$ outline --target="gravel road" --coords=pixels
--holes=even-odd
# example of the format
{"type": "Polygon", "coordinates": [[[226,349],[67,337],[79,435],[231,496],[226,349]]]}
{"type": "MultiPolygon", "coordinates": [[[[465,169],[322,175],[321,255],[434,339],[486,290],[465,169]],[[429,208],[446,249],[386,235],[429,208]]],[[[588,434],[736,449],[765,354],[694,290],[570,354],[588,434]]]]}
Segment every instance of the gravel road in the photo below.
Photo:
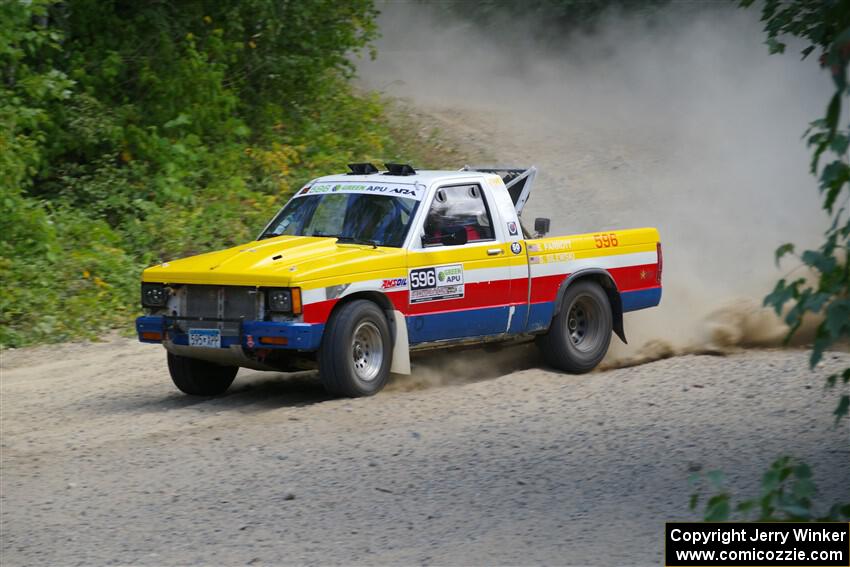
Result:
{"type": "MultiPolygon", "coordinates": [[[[687,509],[691,471],[723,468],[743,494],[751,494],[764,467],[785,450],[812,462],[824,502],[850,496],[850,434],[847,423],[835,430],[828,419],[836,399],[822,390],[824,374],[850,363],[850,354],[828,354],[825,366],[811,374],[803,351],[754,351],[728,356],[683,356],[635,367],[571,376],[532,367],[502,375],[443,377],[441,386],[426,387],[430,370],[421,363],[414,377],[401,379],[373,399],[329,400],[313,377],[241,372],[230,393],[220,399],[193,399],[179,394],[169,382],[161,348],[116,338],[104,343],[6,351],[2,355],[1,401],[2,457],[0,496],[3,565],[184,564],[561,564],[566,565],[661,564],[663,521],[692,518],[687,509]]],[[[472,368],[494,358],[493,353],[457,352],[472,368]]],[[[518,349],[506,354],[519,361],[525,358],[518,349]]]]}

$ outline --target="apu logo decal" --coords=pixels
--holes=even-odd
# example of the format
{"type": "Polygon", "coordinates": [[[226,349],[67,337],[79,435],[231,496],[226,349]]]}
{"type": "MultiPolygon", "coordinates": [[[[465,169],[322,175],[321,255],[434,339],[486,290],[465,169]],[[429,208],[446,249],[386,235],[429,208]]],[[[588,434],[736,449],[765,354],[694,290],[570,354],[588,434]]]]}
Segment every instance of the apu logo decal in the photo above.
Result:
{"type": "Polygon", "coordinates": [[[517,223],[513,221],[507,223],[508,230],[510,235],[516,235],[518,234],[518,230],[517,223]]]}
{"type": "Polygon", "coordinates": [[[296,196],[300,196],[305,194],[350,193],[384,194],[421,200],[422,194],[414,187],[383,185],[374,185],[360,184],[340,183],[338,184],[318,184],[302,189],[296,196]]]}
{"type": "Polygon", "coordinates": [[[522,245],[518,242],[513,242],[511,245],[511,251],[515,254],[520,254],[522,250],[522,245]]]}
{"type": "Polygon", "coordinates": [[[444,266],[420,268],[411,270],[409,274],[410,286],[410,303],[415,303],[460,298],[464,297],[464,273],[462,264],[444,266]]]}
{"type": "Polygon", "coordinates": [[[407,286],[408,278],[394,278],[392,279],[384,279],[382,282],[381,289],[390,289],[407,286]]]}

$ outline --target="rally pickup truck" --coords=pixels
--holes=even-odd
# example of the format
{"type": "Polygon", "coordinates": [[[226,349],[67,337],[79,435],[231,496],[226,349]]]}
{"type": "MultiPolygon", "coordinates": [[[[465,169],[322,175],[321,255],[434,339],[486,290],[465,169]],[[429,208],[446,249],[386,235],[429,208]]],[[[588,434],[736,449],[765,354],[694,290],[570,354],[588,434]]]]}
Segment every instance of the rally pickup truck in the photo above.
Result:
{"type": "Polygon", "coordinates": [[[613,333],[625,342],[623,313],[659,305],[661,296],[662,250],[657,229],[643,228],[545,238],[550,220],[538,217],[531,234],[519,219],[537,172],[536,168],[468,168],[457,171],[416,171],[408,164],[386,164],[385,172],[370,164],[350,164],[351,173],[318,178],[300,188],[253,242],[223,250],[161,263],[142,272],[141,299],[146,314],[135,321],[140,341],[165,345],[172,382],[186,394],[209,396],[226,392],[240,367],[274,371],[294,371],[318,367],[320,380],[330,393],[346,396],[374,395],[386,384],[390,373],[411,373],[410,351],[473,344],[536,340],[547,363],[568,373],[590,372],[605,356],[613,333]]]}

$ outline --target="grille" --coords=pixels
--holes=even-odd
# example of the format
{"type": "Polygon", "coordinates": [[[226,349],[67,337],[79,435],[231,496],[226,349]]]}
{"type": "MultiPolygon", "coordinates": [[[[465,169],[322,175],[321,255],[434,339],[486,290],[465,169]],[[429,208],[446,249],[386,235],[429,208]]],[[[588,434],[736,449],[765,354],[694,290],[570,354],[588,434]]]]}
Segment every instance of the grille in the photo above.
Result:
{"type": "Polygon", "coordinates": [[[190,328],[217,328],[221,330],[223,335],[239,335],[239,322],[225,322],[220,319],[237,319],[253,320],[257,319],[259,294],[255,288],[234,286],[187,285],[185,289],[185,300],[182,316],[194,318],[203,318],[205,321],[180,321],[179,325],[184,331],[190,328]]]}

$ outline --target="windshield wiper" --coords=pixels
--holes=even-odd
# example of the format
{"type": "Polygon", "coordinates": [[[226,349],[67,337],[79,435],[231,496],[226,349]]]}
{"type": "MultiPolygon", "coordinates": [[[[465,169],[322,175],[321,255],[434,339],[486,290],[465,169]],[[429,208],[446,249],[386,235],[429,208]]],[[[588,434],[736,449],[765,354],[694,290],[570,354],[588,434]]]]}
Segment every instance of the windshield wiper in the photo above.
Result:
{"type": "Polygon", "coordinates": [[[351,236],[337,236],[337,242],[341,242],[348,243],[369,245],[375,248],[379,247],[377,241],[351,236]]]}

